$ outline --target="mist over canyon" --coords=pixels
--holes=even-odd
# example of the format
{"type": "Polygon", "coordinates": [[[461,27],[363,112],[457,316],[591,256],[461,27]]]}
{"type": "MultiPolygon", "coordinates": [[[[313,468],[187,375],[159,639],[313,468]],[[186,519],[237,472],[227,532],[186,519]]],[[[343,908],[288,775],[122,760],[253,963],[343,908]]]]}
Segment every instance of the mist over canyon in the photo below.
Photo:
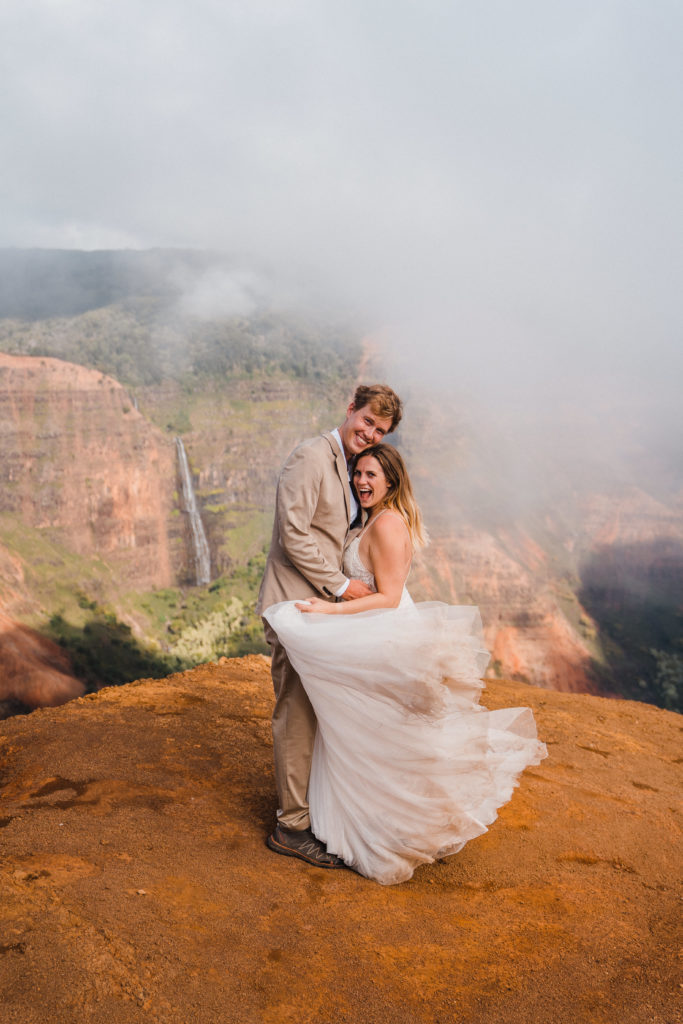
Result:
{"type": "MultiPolygon", "coordinates": [[[[569,393],[554,409],[539,395],[538,408],[493,394],[485,405],[463,392],[449,356],[440,382],[420,371],[420,350],[395,349],[364,323],[312,310],[258,273],[219,255],[176,251],[95,253],[1,251],[0,324],[0,607],[4,622],[19,624],[12,643],[55,644],[55,671],[90,689],[186,667],[220,656],[265,650],[253,606],[270,529],[275,482],[282,460],[298,440],[338,424],[357,379],[385,379],[404,396],[406,408],[400,430],[392,439],[405,453],[433,541],[415,563],[409,585],[416,598],[479,604],[492,657],[491,673],[563,691],[617,693],[680,709],[683,657],[683,478],[675,444],[645,420],[645,405],[633,406],[629,417],[605,404],[603,422],[569,393]],[[183,495],[177,438],[181,440],[209,553],[209,582],[199,586],[188,494],[183,495]]],[[[3,665],[0,698],[26,708],[52,702],[27,684],[24,694],[7,669],[7,628],[0,636],[3,665]]]]}

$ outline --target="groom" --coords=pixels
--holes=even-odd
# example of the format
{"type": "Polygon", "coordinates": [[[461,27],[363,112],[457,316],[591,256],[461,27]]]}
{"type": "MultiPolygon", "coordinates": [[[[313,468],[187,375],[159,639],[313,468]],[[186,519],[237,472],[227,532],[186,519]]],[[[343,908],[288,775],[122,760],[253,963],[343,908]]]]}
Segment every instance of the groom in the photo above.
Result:
{"type": "MultiPolygon", "coordinates": [[[[359,509],[350,487],[349,468],[354,457],[396,429],[403,413],[400,398],[386,385],[358,386],[340,428],[303,442],[289,456],[279,476],[272,541],[257,604],[259,613],[277,602],[314,596],[347,600],[364,596],[371,591],[362,581],[347,578],[341,571],[343,548],[359,509]]],[[[277,825],[266,842],[273,851],[325,868],[343,867],[343,861],[330,853],[311,832],[307,794],[316,727],[315,715],[301,683],[274,631],[264,618],[265,637],[272,651],[272,676],[276,700],[272,722],[276,782],[279,804],[277,825]]]]}

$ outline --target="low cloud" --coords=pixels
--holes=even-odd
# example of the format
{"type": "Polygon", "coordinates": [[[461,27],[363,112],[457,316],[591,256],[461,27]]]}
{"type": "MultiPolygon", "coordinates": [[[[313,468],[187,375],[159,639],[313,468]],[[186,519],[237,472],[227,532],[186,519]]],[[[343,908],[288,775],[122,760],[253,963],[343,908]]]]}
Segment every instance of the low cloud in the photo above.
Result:
{"type": "Polygon", "coordinates": [[[264,290],[263,284],[253,271],[241,270],[230,270],[219,267],[209,269],[193,280],[186,280],[176,275],[175,282],[182,294],[178,302],[178,310],[181,315],[207,320],[237,317],[246,317],[253,313],[257,307],[264,290]]]}
{"type": "Polygon", "coordinates": [[[678,392],[683,375],[679,289],[683,260],[682,133],[677,132],[683,11],[661,0],[644,7],[587,2],[466,5],[437,0],[388,6],[378,0],[323,5],[306,0],[244,4],[178,0],[92,5],[83,1],[7,0],[0,12],[0,46],[3,58],[3,245],[101,248],[124,246],[208,249],[228,254],[230,265],[183,283],[182,310],[194,316],[248,315],[277,282],[277,301],[328,308],[383,336],[390,373],[485,417],[505,413],[505,432],[546,440],[549,422],[569,459],[582,436],[587,457],[613,438],[621,454],[647,439],[654,452],[681,425],[678,392]]]}

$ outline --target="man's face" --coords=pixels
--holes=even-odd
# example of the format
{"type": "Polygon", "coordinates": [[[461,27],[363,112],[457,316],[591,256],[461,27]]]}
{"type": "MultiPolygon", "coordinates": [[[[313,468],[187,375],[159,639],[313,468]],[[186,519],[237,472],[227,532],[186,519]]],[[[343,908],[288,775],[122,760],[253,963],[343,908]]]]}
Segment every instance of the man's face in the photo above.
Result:
{"type": "Polygon", "coordinates": [[[357,410],[351,403],[347,410],[347,416],[345,422],[340,428],[340,434],[347,460],[374,444],[379,443],[390,430],[392,423],[391,418],[383,418],[374,413],[370,405],[366,405],[357,410]]]}

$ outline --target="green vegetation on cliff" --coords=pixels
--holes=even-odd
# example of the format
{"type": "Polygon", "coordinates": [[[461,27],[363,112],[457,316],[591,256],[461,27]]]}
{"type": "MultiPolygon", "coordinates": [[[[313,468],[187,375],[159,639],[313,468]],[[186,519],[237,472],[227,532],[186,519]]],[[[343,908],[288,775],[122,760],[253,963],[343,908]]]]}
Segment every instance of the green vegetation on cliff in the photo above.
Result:
{"type": "Polygon", "coordinates": [[[90,599],[81,590],[75,595],[79,610],[53,614],[48,622],[36,623],[42,632],[68,651],[76,675],[92,690],[108,685],[116,685],[142,678],[157,678],[223,657],[239,657],[247,654],[267,652],[260,620],[252,611],[263,565],[261,557],[229,578],[216,580],[206,588],[170,589],[126,595],[117,602],[118,612],[90,599]]]}
{"type": "MultiPolygon", "coordinates": [[[[91,556],[70,551],[56,515],[41,514],[68,488],[66,469],[102,411],[98,398],[81,414],[71,396],[48,418],[42,392],[17,412],[14,392],[6,388],[4,428],[15,447],[13,462],[8,459],[0,493],[0,544],[21,567],[0,573],[0,600],[15,603],[8,611],[56,639],[71,652],[78,673],[91,686],[166,673],[211,658],[266,650],[254,605],[270,531],[275,483],[279,466],[297,441],[339,421],[362,362],[358,332],[333,320],[282,309],[266,299],[266,288],[248,282],[230,314],[219,315],[220,301],[241,278],[223,257],[204,253],[52,253],[0,251],[0,352],[69,361],[111,375],[127,388],[113,405],[100,447],[112,458],[94,481],[81,477],[71,493],[87,493],[89,505],[68,524],[91,528],[99,515],[115,535],[123,516],[112,500],[112,466],[124,450],[145,481],[155,465],[144,442],[153,436],[159,485],[168,499],[157,522],[132,528],[124,545],[109,544],[106,561],[91,543],[91,556]],[[173,468],[173,437],[182,436],[211,555],[212,584],[197,588],[188,517],[173,468]],[[118,424],[134,422],[141,428],[110,447],[118,424]],[[149,558],[155,529],[167,540],[163,558],[149,558]],[[148,564],[169,566],[161,576],[140,576],[145,553],[148,564]],[[28,445],[20,420],[24,413],[36,428],[28,445]],[[213,301],[197,301],[207,283],[211,284],[213,301]]],[[[413,401],[401,437],[434,539],[452,538],[429,549],[424,562],[425,597],[478,603],[504,629],[541,636],[556,609],[594,660],[595,674],[604,689],[678,709],[683,706],[683,556],[680,549],[611,547],[599,552],[583,525],[579,504],[551,464],[545,491],[521,488],[525,500],[509,501],[510,481],[503,471],[495,434],[465,432],[450,408],[413,401]],[[553,597],[533,602],[549,580],[553,597]],[[472,525],[473,554],[466,549],[472,525]]],[[[119,472],[118,494],[138,494],[128,474],[119,472]]]]}
{"type": "Polygon", "coordinates": [[[262,289],[246,303],[249,313],[209,316],[186,299],[209,279],[229,291],[234,268],[217,254],[172,252],[118,253],[0,252],[0,349],[10,354],[59,358],[110,375],[129,389],[130,403],[121,410],[126,416],[133,406],[170,438],[182,435],[211,552],[212,582],[209,587],[195,587],[191,536],[178,484],[168,526],[174,585],[153,591],[135,588],[134,567],[124,571],[98,557],[75,557],[62,542],[59,529],[32,529],[8,520],[4,540],[25,566],[28,601],[21,615],[70,650],[76,671],[90,687],[185,668],[211,658],[266,650],[261,624],[253,611],[271,527],[274,484],[279,464],[298,439],[336,421],[355,379],[362,349],[353,331],[330,321],[272,308],[262,289]]]}
{"type": "MultiPolygon", "coordinates": [[[[175,587],[144,592],[126,591],[113,569],[99,556],[87,558],[69,551],[52,531],[33,529],[6,515],[0,517],[0,543],[20,560],[25,594],[21,620],[58,643],[69,653],[75,673],[90,690],[147,677],[158,678],[212,659],[267,652],[260,620],[253,610],[265,562],[264,550],[258,550],[241,565],[238,560],[254,547],[254,538],[235,550],[235,569],[229,574],[221,576],[205,587],[175,587]]],[[[0,584],[0,602],[9,592],[0,584]]]]}
{"type": "Polygon", "coordinates": [[[105,372],[133,390],[171,380],[181,382],[188,394],[210,380],[284,375],[297,380],[324,382],[352,377],[360,357],[360,348],[349,330],[328,322],[316,321],[292,314],[265,311],[246,317],[212,320],[189,317],[155,299],[128,299],[116,304],[85,312],[73,317],[52,317],[42,320],[0,319],[0,349],[10,354],[55,357],[105,372]]]}

